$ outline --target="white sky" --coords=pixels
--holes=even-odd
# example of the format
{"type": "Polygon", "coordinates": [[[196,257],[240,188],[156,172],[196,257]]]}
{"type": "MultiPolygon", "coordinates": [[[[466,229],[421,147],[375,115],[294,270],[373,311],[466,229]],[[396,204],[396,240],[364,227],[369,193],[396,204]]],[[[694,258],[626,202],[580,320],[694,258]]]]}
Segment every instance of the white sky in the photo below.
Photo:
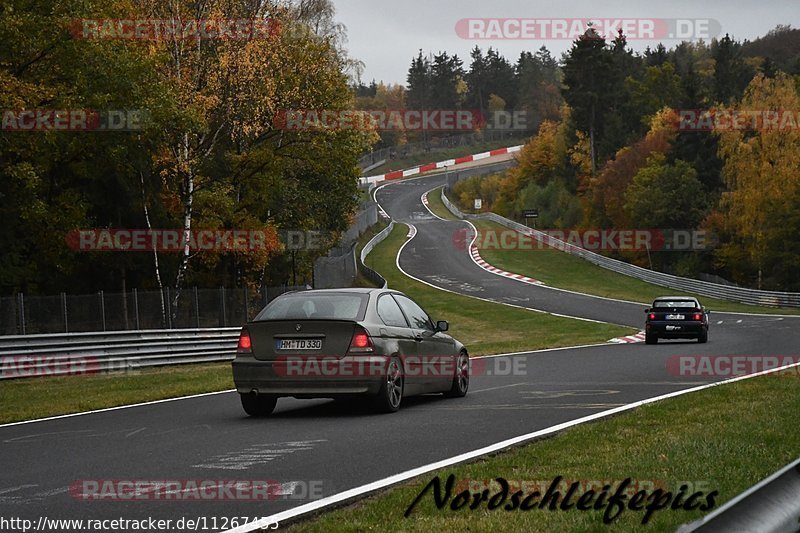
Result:
{"type": "MultiPolygon", "coordinates": [[[[469,52],[477,43],[484,51],[491,45],[513,63],[522,50],[535,51],[544,44],[557,59],[572,45],[570,40],[464,40],[456,34],[455,25],[458,20],[469,18],[559,19],[570,18],[629,18],[713,19],[719,22],[722,37],[726,33],[737,39],[752,39],[765,34],[779,24],[800,27],[800,0],[675,0],[649,1],[621,0],[611,1],[581,0],[570,2],[531,0],[333,0],[337,12],[336,19],[347,26],[348,41],[347,45],[350,55],[366,64],[363,80],[366,84],[372,80],[404,84],[410,62],[420,48],[426,53],[444,51],[457,54],[469,67],[469,52]]],[[[629,45],[640,52],[648,45],[652,46],[659,41],[630,40],[629,45]]],[[[662,40],[668,49],[680,40],[662,40]]]]}

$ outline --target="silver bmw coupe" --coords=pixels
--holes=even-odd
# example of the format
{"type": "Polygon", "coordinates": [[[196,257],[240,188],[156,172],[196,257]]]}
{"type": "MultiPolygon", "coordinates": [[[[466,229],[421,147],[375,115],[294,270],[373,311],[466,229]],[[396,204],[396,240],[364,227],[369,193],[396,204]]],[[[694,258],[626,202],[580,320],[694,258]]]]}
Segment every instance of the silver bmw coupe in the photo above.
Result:
{"type": "Polygon", "coordinates": [[[272,413],[279,397],[312,398],[368,398],[380,412],[396,412],[405,396],[440,392],[450,397],[462,397],[467,394],[470,376],[469,356],[464,346],[446,333],[448,321],[434,322],[418,304],[401,292],[385,289],[354,289],[313,290],[287,293],[270,302],[241,332],[236,357],[232,364],[234,381],[245,412],[252,416],[266,416],[272,413]]]}

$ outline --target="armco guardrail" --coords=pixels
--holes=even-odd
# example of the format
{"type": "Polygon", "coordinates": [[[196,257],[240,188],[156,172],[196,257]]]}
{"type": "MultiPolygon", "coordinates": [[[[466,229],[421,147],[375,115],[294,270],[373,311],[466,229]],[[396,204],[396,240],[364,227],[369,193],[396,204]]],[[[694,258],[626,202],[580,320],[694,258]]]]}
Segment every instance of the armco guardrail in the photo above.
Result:
{"type": "Polygon", "coordinates": [[[800,528],[800,464],[799,459],[749,489],[698,521],[686,524],[677,529],[677,533],[700,533],[724,531],[731,531],[753,533],[770,533],[797,532],[800,528]]]}
{"type": "Polygon", "coordinates": [[[364,247],[361,251],[359,263],[359,268],[364,275],[383,288],[387,288],[387,281],[377,272],[366,265],[365,262],[367,256],[374,248],[377,245],[389,236],[394,228],[394,221],[390,221],[389,225],[371,239],[364,247]]]}
{"type": "Polygon", "coordinates": [[[584,259],[603,268],[651,283],[673,289],[710,297],[730,300],[748,304],[775,307],[800,308],[800,293],[768,291],[729,286],[671,275],[658,272],[604,256],[551,237],[546,234],[505,218],[494,213],[485,213],[477,215],[465,214],[449,201],[443,187],[442,200],[446,207],[458,218],[487,219],[532,237],[539,242],[584,259]]]}
{"type": "MultiPolygon", "coordinates": [[[[240,327],[226,328],[210,328],[100,332],[28,335],[0,336],[0,379],[82,374],[131,370],[148,367],[192,363],[200,363],[232,360],[235,356],[240,327]]],[[[391,222],[388,226],[369,241],[362,251],[359,264],[366,275],[385,288],[387,284],[385,278],[362,263],[374,247],[391,233],[395,223],[391,222]]]]}
{"type": "Polygon", "coordinates": [[[130,370],[148,367],[189,363],[199,363],[233,360],[241,328],[229,328],[184,329],[178,330],[149,330],[84,333],[0,336],[0,379],[80,374],[130,370]]]}

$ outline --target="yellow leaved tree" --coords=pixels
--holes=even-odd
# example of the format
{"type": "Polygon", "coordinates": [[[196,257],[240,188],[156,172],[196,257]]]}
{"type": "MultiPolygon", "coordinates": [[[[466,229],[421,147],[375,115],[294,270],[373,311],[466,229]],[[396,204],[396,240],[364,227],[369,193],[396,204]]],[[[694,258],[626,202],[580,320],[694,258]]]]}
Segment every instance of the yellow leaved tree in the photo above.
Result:
{"type": "MultiPolygon", "coordinates": [[[[749,261],[746,271],[754,272],[759,289],[767,276],[770,280],[769,285],[777,289],[786,281],[781,273],[786,265],[786,237],[796,232],[786,233],[796,218],[800,193],[800,125],[796,121],[800,107],[800,98],[793,79],[780,71],[773,79],[760,74],[752,80],[738,106],[733,110],[746,118],[736,127],[731,127],[728,121],[718,121],[715,130],[719,137],[719,152],[724,161],[723,173],[728,189],[723,195],[720,208],[726,230],[731,238],[719,249],[718,258],[725,266],[736,259],[749,261]]],[[[798,251],[794,250],[789,258],[797,259],[798,251]]]]}

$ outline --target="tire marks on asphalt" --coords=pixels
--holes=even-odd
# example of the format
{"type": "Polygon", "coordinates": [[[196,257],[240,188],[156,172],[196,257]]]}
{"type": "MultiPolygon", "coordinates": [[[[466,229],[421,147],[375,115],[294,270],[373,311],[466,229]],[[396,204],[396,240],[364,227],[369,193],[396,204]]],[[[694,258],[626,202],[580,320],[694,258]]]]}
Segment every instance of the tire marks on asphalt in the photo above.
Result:
{"type": "Polygon", "coordinates": [[[207,469],[236,470],[240,471],[250,469],[251,467],[263,465],[273,460],[282,458],[300,451],[310,451],[319,443],[327,442],[327,438],[317,440],[293,441],[252,445],[242,450],[230,452],[216,456],[203,463],[192,465],[193,468],[207,469]]]}

